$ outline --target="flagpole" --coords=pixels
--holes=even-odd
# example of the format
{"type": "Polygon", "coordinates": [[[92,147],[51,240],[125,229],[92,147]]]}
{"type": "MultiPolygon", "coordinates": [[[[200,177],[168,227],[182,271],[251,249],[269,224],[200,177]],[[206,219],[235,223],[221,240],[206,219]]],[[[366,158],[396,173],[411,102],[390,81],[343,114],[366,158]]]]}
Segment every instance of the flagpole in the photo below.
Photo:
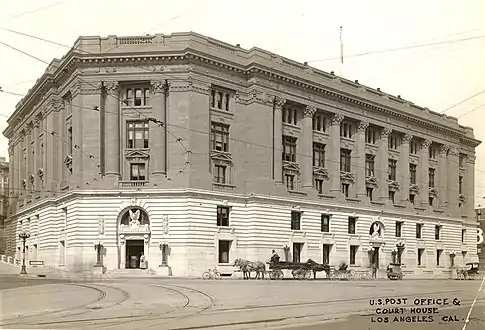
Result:
{"type": "Polygon", "coordinates": [[[342,77],[343,61],[343,40],[342,38],[343,28],[344,27],[340,26],[340,58],[341,60],[339,73],[340,77],[342,77]]]}

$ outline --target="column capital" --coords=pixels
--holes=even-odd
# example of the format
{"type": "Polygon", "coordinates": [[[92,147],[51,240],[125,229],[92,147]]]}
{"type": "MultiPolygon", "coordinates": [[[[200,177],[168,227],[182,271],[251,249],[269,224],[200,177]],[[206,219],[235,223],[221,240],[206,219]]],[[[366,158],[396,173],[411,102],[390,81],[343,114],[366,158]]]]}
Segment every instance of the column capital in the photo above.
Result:
{"type": "Polygon", "coordinates": [[[476,156],[472,155],[466,155],[466,162],[469,164],[475,164],[476,156]]]}
{"type": "Polygon", "coordinates": [[[304,111],[303,115],[305,119],[306,118],[308,117],[312,118],[314,114],[315,114],[317,110],[316,107],[307,105],[305,110],[304,111]]]}
{"type": "Polygon", "coordinates": [[[449,149],[449,146],[443,145],[441,145],[440,150],[440,154],[444,155],[445,157],[449,149]]]}
{"type": "Polygon", "coordinates": [[[413,138],[413,135],[409,134],[405,134],[403,138],[403,142],[405,143],[409,143],[413,138]]]}
{"type": "Polygon", "coordinates": [[[384,127],[381,132],[381,137],[384,138],[388,138],[391,133],[392,133],[392,129],[385,127],[384,127]]]}
{"type": "Polygon", "coordinates": [[[367,122],[361,121],[358,126],[358,130],[360,133],[364,133],[369,126],[369,123],[367,122]]]}
{"type": "Polygon", "coordinates": [[[449,154],[456,156],[459,156],[459,151],[457,147],[452,146],[448,146],[449,150],[449,154]]]}
{"type": "Polygon", "coordinates": [[[432,141],[427,139],[426,139],[422,142],[422,146],[425,148],[428,148],[432,143],[432,141]]]}
{"type": "Polygon", "coordinates": [[[165,81],[159,80],[153,80],[155,81],[151,81],[151,90],[153,94],[162,93],[166,93],[168,89],[170,84],[167,82],[166,84],[165,81]]]}
{"type": "Polygon", "coordinates": [[[334,114],[334,115],[331,119],[332,125],[338,125],[336,124],[340,125],[344,118],[344,116],[339,114],[334,114]]]}
{"type": "Polygon", "coordinates": [[[104,83],[106,90],[109,93],[115,93],[119,92],[119,82],[117,81],[108,81],[104,83]]]}
{"type": "Polygon", "coordinates": [[[280,108],[284,106],[286,102],[286,99],[276,96],[275,95],[274,102],[274,103],[276,107],[280,107],[280,108]]]}

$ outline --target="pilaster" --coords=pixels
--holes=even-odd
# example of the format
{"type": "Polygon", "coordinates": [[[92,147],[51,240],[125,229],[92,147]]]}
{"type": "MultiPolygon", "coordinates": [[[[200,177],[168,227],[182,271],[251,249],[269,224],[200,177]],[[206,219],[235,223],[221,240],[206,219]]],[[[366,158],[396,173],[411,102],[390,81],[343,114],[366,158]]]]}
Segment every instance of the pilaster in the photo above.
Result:
{"type": "Polygon", "coordinates": [[[330,178],[330,190],[332,194],[336,194],[338,195],[341,191],[341,182],[340,175],[341,177],[340,164],[340,125],[344,118],[345,117],[339,114],[336,114],[332,117],[331,122],[329,142],[329,156],[330,160],[331,160],[327,166],[330,178]]]}
{"type": "Polygon", "coordinates": [[[105,103],[105,113],[106,117],[105,122],[106,127],[105,130],[105,140],[106,150],[105,154],[106,160],[105,162],[106,166],[106,177],[109,181],[109,184],[115,188],[117,187],[120,176],[120,117],[119,86],[118,81],[110,81],[105,83],[106,94],[105,103]]]}
{"type": "Polygon", "coordinates": [[[389,176],[389,144],[388,140],[392,130],[388,128],[383,128],[381,132],[380,139],[380,144],[378,152],[379,156],[378,158],[379,160],[379,180],[378,178],[379,186],[379,197],[382,202],[385,202],[389,200],[389,186],[388,182],[389,176]]]}
{"type": "Polygon", "coordinates": [[[465,201],[464,205],[461,207],[466,211],[461,214],[468,216],[469,219],[474,220],[475,218],[475,209],[474,211],[475,199],[475,155],[467,155],[465,162],[464,187],[463,186],[464,191],[465,201]]]}
{"type": "Polygon", "coordinates": [[[403,138],[400,150],[400,154],[398,166],[398,178],[401,185],[400,192],[400,199],[402,203],[406,203],[409,199],[410,175],[409,168],[410,160],[409,162],[410,146],[410,142],[413,136],[406,133],[403,138]]]}
{"type": "Polygon", "coordinates": [[[41,138],[40,134],[42,125],[42,117],[38,117],[35,121],[34,126],[34,154],[35,156],[33,169],[32,173],[35,177],[35,181],[34,188],[36,190],[35,195],[40,195],[41,191],[41,178],[39,175],[39,170],[42,166],[41,162],[42,162],[40,149],[41,147],[41,138]]]}
{"type": "MultiPolygon", "coordinates": [[[[161,176],[166,176],[166,126],[160,127],[154,123],[150,123],[150,136],[149,140],[150,154],[150,163],[151,173],[150,180],[154,183],[161,181],[161,176]]],[[[155,119],[166,124],[166,100],[168,88],[164,81],[151,81],[151,90],[152,94],[151,98],[152,114],[155,119]]]]}
{"type": "Polygon", "coordinates": [[[297,143],[301,143],[302,163],[302,177],[303,175],[302,185],[303,189],[313,192],[313,140],[313,116],[316,111],[316,107],[307,106],[307,107],[303,114],[302,125],[302,132],[301,137],[297,143]]]}
{"type": "Polygon", "coordinates": [[[438,192],[439,208],[445,209],[448,205],[448,183],[447,178],[448,166],[447,162],[448,146],[442,145],[440,149],[440,152],[438,166],[438,184],[439,190],[438,192]]]}
{"type": "Polygon", "coordinates": [[[366,134],[366,130],[370,124],[366,122],[359,122],[358,129],[356,137],[356,171],[356,194],[357,198],[362,200],[366,198],[366,171],[365,167],[366,163],[366,142],[365,138],[366,134]]]}
{"type": "Polygon", "coordinates": [[[273,139],[274,143],[273,150],[273,170],[275,183],[279,184],[283,184],[283,172],[282,174],[283,164],[282,154],[283,146],[282,141],[283,131],[282,112],[284,104],[286,103],[286,99],[276,97],[274,103],[274,126],[273,139]]]}
{"type": "Polygon", "coordinates": [[[460,211],[458,207],[459,195],[459,152],[457,148],[450,145],[447,158],[447,172],[448,184],[447,188],[448,202],[448,212],[451,216],[458,217],[460,216],[460,211]]]}
{"type": "Polygon", "coordinates": [[[420,187],[420,201],[421,207],[425,208],[429,208],[429,148],[432,142],[429,140],[424,140],[420,151],[421,155],[420,156],[420,179],[419,183],[420,187]]]}
{"type": "Polygon", "coordinates": [[[62,152],[59,138],[54,135],[59,133],[59,113],[61,110],[61,104],[59,100],[53,102],[52,106],[52,110],[48,115],[46,121],[46,130],[50,133],[45,135],[45,145],[46,161],[44,171],[44,180],[46,180],[46,189],[51,191],[58,191],[59,187],[59,181],[61,177],[62,152]]]}

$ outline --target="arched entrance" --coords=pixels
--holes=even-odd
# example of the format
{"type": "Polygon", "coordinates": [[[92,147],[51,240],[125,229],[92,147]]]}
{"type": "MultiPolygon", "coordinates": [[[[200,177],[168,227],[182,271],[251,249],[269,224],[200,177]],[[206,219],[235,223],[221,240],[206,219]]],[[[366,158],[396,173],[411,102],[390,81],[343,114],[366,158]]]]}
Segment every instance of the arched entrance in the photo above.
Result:
{"type": "Polygon", "coordinates": [[[371,268],[376,267],[374,268],[379,269],[380,261],[380,251],[382,246],[384,242],[383,240],[384,232],[384,226],[381,221],[376,221],[371,224],[369,229],[369,233],[370,237],[369,241],[370,245],[369,250],[369,264],[371,268]]]}
{"type": "Polygon", "coordinates": [[[141,262],[148,257],[148,247],[150,236],[150,221],[147,212],[140,207],[129,207],[120,212],[118,220],[118,230],[117,234],[118,238],[119,256],[118,261],[118,267],[122,269],[129,268],[145,268],[146,263],[141,262]]]}

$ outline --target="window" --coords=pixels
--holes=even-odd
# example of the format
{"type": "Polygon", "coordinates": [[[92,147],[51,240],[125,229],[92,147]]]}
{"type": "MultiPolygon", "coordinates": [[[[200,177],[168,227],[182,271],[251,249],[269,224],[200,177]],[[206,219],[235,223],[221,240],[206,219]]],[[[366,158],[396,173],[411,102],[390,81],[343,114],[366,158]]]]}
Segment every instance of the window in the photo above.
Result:
{"type": "Polygon", "coordinates": [[[419,248],[418,247],[417,254],[417,264],[418,266],[422,266],[423,264],[423,257],[425,249],[419,248]]]}
{"type": "Polygon", "coordinates": [[[216,109],[228,111],[230,110],[230,95],[229,93],[212,89],[211,91],[210,98],[210,107],[216,109]]]}
{"type": "Polygon", "coordinates": [[[149,148],[149,121],[132,121],[127,123],[127,148],[131,149],[134,148],[149,148]]]}
{"type": "Polygon", "coordinates": [[[395,232],[395,236],[398,237],[402,237],[402,224],[404,223],[397,221],[399,222],[396,222],[395,232]]]}
{"type": "Polygon", "coordinates": [[[212,122],[211,127],[211,146],[212,150],[215,150],[227,152],[229,151],[229,126],[223,124],[212,122]]]}
{"type": "Polygon", "coordinates": [[[64,105],[66,112],[66,116],[68,116],[72,114],[72,96],[69,92],[63,99],[64,103],[64,105]]]}
{"type": "Polygon", "coordinates": [[[296,162],[296,143],[297,139],[293,137],[285,136],[283,136],[283,153],[282,157],[284,161],[292,162],[296,162]]]}
{"type": "Polygon", "coordinates": [[[441,226],[439,225],[435,225],[435,240],[440,240],[440,238],[441,226]]]}
{"type": "Polygon", "coordinates": [[[396,181],[397,167],[397,161],[395,160],[389,159],[389,180],[392,181],[396,181]]]}
{"type": "Polygon", "coordinates": [[[228,227],[229,225],[229,213],[230,209],[229,207],[221,206],[217,206],[217,226],[221,226],[228,227]]]}
{"type": "Polygon", "coordinates": [[[438,150],[435,145],[431,144],[429,147],[429,158],[432,159],[436,159],[438,154],[438,150]]]}
{"type": "Polygon", "coordinates": [[[374,176],[375,156],[367,154],[366,157],[365,168],[367,178],[368,177],[374,177],[374,176]]]}
{"type": "Polygon", "coordinates": [[[72,127],[69,127],[67,131],[68,143],[68,155],[72,155],[73,153],[73,132],[72,127]]]}
{"type": "Polygon", "coordinates": [[[459,194],[462,194],[462,188],[463,180],[463,176],[459,176],[459,194]]]}
{"type": "Polygon", "coordinates": [[[455,266],[455,255],[450,255],[450,266],[453,267],[455,266]]]}
{"type": "Polygon", "coordinates": [[[395,192],[393,191],[389,191],[389,200],[392,201],[393,205],[395,202],[395,192]]]}
{"type": "Polygon", "coordinates": [[[291,230],[301,230],[301,212],[297,211],[292,211],[291,214],[291,230]]]}
{"type": "Polygon", "coordinates": [[[439,249],[437,249],[436,252],[436,266],[439,267],[440,265],[440,263],[442,255],[443,250],[439,249]]]}
{"type": "Polygon", "coordinates": [[[330,251],[332,246],[328,244],[324,244],[323,247],[323,255],[322,264],[327,265],[329,265],[330,261],[330,251]]]}
{"type": "Polygon", "coordinates": [[[460,154],[459,157],[459,167],[463,167],[464,165],[464,161],[466,157],[466,155],[462,154],[460,154]]]}
{"type": "Polygon", "coordinates": [[[435,169],[431,168],[429,168],[429,188],[434,188],[435,186],[435,169]]]}
{"type": "Polygon", "coordinates": [[[421,239],[422,237],[422,231],[423,225],[421,224],[416,224],[416,237],[417,239],[421,239]]]}
{"type": "Polygon", "coordinates": [[[325,166],[325,145],[323,144],[317,143],[313,143],[313,166],[315,167],[319,167],[324,168],[325,166]]]}
{"type": "Polygon", "coordinates": [[[350,138],[352,138],[353,134],[352,129],[352,124],[348,122],[343,122],[341,125],[340,129],[340,133],[341,137],[350,138]]]}
{"type": "Polygon", "coordinates": [[[349,184],[345,183],[342,183],[341,186],[342,192],[347,199],[349,196],[349,184]]]}
{"type": "Polygon", "coordinates": [[[313,130],[321,132],[325,132],[326,131],[327,121],[325,116],[321,115],[315,115],[313,119],[313,130]]]}
{"type": "Polygon", "coordinates": [[[410,203],[414,205],[415,201],[415,195],[413,194],[409,194],[409,199],[410,203]]]}
{"type": "Polygon", "coordinates": [[[417,154],[419,151],[419,145],[417,141],[415,140],[411,140],[410,145],[410,153],[413,154],[417,154]]]}
{"type": "Polygon", "coordinates": [[[348,234],[355,234],[356,232],[356,218],[354,217],[349,217],[348,220],[348,234]]]}
{"type": "Polygon", "coordinates": [[[417,166],[415,164],[411,164],[409,165],[410,179],[410,183],[412,184],[416,184],[416,170],[417,166]]]}
{"type": "Polygon", "coordinates": [[[370,201],[374,200],[373,199],[373,188],[369,187],[367,187],[366,190],[366,194],[370,201]]]}
{"type": "Polygon", "coordinates": [[[376,129],[372,128],[368,128],[366,131],[366,143],[371,144],[376,144],[377,140],[377,133],[376,129]]]}
{"type": "Polygon", "coordinates": [[[429,205],[432,206],[433,206],[434,198],[433,197],[429,197],[429,205]]]}
{"type": "Polygon", "coordinates": [[[350,257],[349,264],[351,265],[355,265],[356,263],[356,256],[358,248],[358,246],[350,246],[350,257]]]}
{"type": "Polygon", "coordinates": [[[462,229],[461,234],[461,242],[464,243],[465,243],[466,229],[462,229]]]}
{"type": "Polygon", "coordinates": [[[223,240],[219,240],[219,256],[218,261],[220,264],[224,264],[229,263],[229,255],[231,243],[231,241],[223,240]]]}
{"type": "Polygon", "coordinates": [[[319,179],[315,179],[314,182],[315,180],[315,189],[317,190],[318,194],[323,194],[323,180],[319,179]]]}
{"type": "Polygon", "coordinates": [[[345,149],[341,149],[340,158],[340,170],[344,172],[351,172],[351,150],[345,149]]]}
{"type": "Polygon", "coordinates": [[[398,148],[399,144],[399,138],[396,134],[392,134],[389,136],[388,143],[388,148],[392,150],[396,150],[398,148]]]}
{"type": "Polygon", "coordinates": [[[214,182],[217,183],[225,184],[226,182],[226,166],[222,165],[215,165],[214,178],[214,182]]]}
{"type": "Polygon", "coordinates": [[[301,254],[303,246],[303,243],[293,243],[293,262],[296,263],[300,263],[301,261],[301,254]]]}
{"type": "Polygon", "coordinates": [[[124,97],[123,104],[127,106],[133,106],[137,107],[142,106],[149,106],[150,90],[149,88],[129,88],[127,89],[126,89],[124,97]]]}
{"type": "Polygon", "coordinates": [[[330,232],[330,215],[324,214],[322,214],[321,217],[321,232],[330,232]]]}
{"type": "Polygon", "coordinates": [[[297,125],[298,120],[297,115],[298,114],[297,109],[289,105],[285,105],[283,109],[283,122],[289,124],[293,125],[297,125]]]}
{"type": "Polygon", "coordinates": [[[131,163],[130,166],[130,180],[134,181],[141,180],[141,181],[146,180],[146,165],[143,163],[131,163]]]}
{"type": "Polygon", "coordinates": [[[284,175],[285,179],[285,182],[287,190],[291,190],[289,191],[295,190],[294,182],[295,178],[295,176],[290,174],[286,174],[284,175]]]}

